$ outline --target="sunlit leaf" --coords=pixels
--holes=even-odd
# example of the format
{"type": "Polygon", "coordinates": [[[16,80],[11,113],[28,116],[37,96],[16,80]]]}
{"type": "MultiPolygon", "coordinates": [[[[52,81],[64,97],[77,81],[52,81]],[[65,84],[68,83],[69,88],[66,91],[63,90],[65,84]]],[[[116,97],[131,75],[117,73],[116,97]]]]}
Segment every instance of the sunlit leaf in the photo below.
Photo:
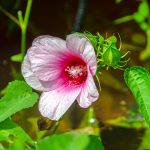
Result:
{"type": "Polygon", "coordinates": [[[133,15],[134,20],[138,23],[140,23],[144,21],[145,17],[143,17],[143,15],[141,13],[137,12],[136,11],[133,15]]]}
{"type": "Polygon", "coordinates": [[[60,134],[47,137],[38,142],[37,147],[38,145],[38,150],[42,150],[46,149],[53,150],[104,150],[103,146],[101,142],[98,137],[98,136],[89,135],[85,134],[78,134],[69,133],[65,134],[60,134]]]}
{"type": "Polygon", "coordinates": [[[107,120],[103,123],[110,125],[117,126],[117,127],[130,128],[138,129],[140,128],[144,128],[148,125],[144,122],[146,121],[140,121],[135,119],[135,120],[130,121],[127,117],[121,116],[114,119],[107,120]]]}
{"type": "Polygon", "coordinates": [[[133,66],[135,67],[127,68],[125,71],[124,75],[125,81],[128,87],[129,87],[133,94],[140,108],[140,110],[146,121],[149,125],[150,127],[150,76],[149,72],[145,69],[141,67],[137,66],[133,66]]]}
{"type": "Polygon", "coordinates": [[[25,108],[27,108],[31,107],[37,102],[38,96],[35,92],[32,92],[32,88],[27,85],[24,81],[19,81],[15,80],[17,81],[10,82],[7,88],[5,96],[0,99],[0,122],[4,120],[12,115],[17,112],[25,108]]]}
{"type": "Polygon", "coordinates": [[[147,129],[144,134],[142,138],[142,142],[141,142],[139,147],[138,150],[149,150],[150,148],[150,129],[147,129]]]}
{"type": "Polygon", "coordinates": [[[11,137],[15,136],[13,137],[19,138],[23,140],[25,140],[30,141],[31,139],[25,132],[22,128],[16,125],[16,123],[15,123],[9,119],[6,119],[6,120],[0,123],[0,141],[10,140],[14,139],[11,137]]]}
{"type": "Polygon", "coordinates": [[[11,61],[18,62],[22,62],[23,58],[23,55],[20,53],[12,56],[11,57],[11,61]]]}
{"type": "Polygon", "coordinates": [[[144,18],[148,17],[150,15],[149,12],[149,5],[148,4],[145,0],[141,2],[139,6],[138,11],[144,18]]]}
{"type": "Polygon", "coordinates": [[[89,134],[91,133],[93,135],[99,135],[100,131],[99,124],[98,126],[98,121],[95,115],[95,113],[93,107],[91,106],[87,111],[82,120],[80,124],[80,129],[81,127],[80,131],[81,130],[87,129],[86,128],[91,127],[91,131],[90,128],[88,129],[86,133],[90,133],[89,134]]]}
{"type": "Polygon", "coordinates": [[[140,60],[142,60],[142,61],[147,59],[150,58],[150,47],[148,47],[140,53],[140,60]]]}
{"type": "Polygon", "coordinates": [[[13,149],[13,150],[17,149],[18,150],[20,146],[21,150],[25,149],[26,146],[29,147],[32,145],[34,146],[34,143],[27,133],[20,127],[12,121],[10,119],[6,119],[6,120],[0,123],[0,141],[4,141],[9,143],[9,149],[13,149]]]}
{"type": "Polygon", "coordinates": [[[5,149],[1,143],[0,144],[0,150],[5,150],[5,149]]]}
{"type": "Polygon", "coordinates": [[[139,22],[143,22],[149,15],[149,7],[147,2],[146,1],[142,1],[144,2],[141,2],[138,8],[138,11],[133,14],[135,15],[133,15],[136,22],[137,20],[138,24],[139,22]]]}

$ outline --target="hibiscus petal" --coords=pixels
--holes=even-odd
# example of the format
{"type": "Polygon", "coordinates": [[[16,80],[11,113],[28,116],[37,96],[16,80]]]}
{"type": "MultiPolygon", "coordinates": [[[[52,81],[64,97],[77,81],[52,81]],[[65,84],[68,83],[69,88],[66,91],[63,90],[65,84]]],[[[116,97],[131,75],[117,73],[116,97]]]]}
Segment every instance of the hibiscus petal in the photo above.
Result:
{"type": "Polygon", "coordinates": [[[79,93],[81,89],[82,88],[76,88],[71,90],[69,89],[64,91],[62,88],[61,88],[48,92],[43,92],[43,94],[41,96],[39,104],[39,110],[42,116],[46,117],[52,120],[59,120],[64,113],[65,113],[75,100],[79,93]]]}
{"type": "Polygon", "coordinates": [[[34,39],[32,45],[33,46],[40,47],[47,46],[45,47],[49,46],[50,47],[49,51],[53,50],[52,49],[60,51],[63,50],[67,49],[66,48],[66,41],[60,38],[47,35],[43,35],[45,36],[40,36],[34,39]]]}
{"type": "Polygon", "coordinates": [[[23,76],[26,82],[33,88],[40,91],[47,91],[47,88],[43,87],[41,83],[37,77],[36,77],[31,69],[31,65],[29,60],[27,56],[28,55],[26,55],[23,61],[21,69],[22,73],[23,76]]]}
{"type": "Polygon", "coordinates": [[[28,51],[27,55],[31,63],[32,71],[35,72],[37,77],[42,80],[45,81],[53,80],[57,78],[61,74],[61,70],[58,65],[59,65],[59,59],[61,59],[65,53],[67,49],[66,46],[66,42],[63,40],[59,38],[50,36],[40,36],[33,41],[32,45],[28,51]]]}
{"type": "Polygon", "coordinates": [[[89,107],[92,103],[93,102],[97,100],[99,96],[99,93],[98,92],[92,76],[89,70],[88,72],[88,76],[86,81],[82,88],[82,89],[78,97],[77,96],[77,100],[80,106],[84,108],[85,108],[89,107]]]}
{"type": "Polygon", "coordinates": [[[83,55],[83,57],[86,61],[90,67],[90,72],[91,70],[92,75],[95,75],[97,66],[96,58],[94,48],[91,43],[85,36],[81,35],[73,34],[69,34],[71,35],[68,35],[66,40],[66,44],[69,50],[77,51],[78,52],[82,55],[83,55]]]}

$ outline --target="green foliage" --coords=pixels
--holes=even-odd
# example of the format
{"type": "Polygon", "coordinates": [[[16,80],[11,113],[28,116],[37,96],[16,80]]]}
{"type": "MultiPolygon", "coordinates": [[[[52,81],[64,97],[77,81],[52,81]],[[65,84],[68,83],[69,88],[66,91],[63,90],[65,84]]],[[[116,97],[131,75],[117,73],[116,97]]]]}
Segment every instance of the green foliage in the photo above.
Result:
{"type": "Polygon", "coordinates": [[[10,119],[6,119],[6,120],[0,123],[0,142],[2,142],[2,144],[0,146],[0,150],[2,149],[7,150],[32,150],[36,149],[39,150],[104,150],[104,148],[98,136],[91,135],[78,133],[73,133],[57,134],[49,136],[37,141],[33,141],[29,136],[22,128],[17,125],[12,121],[10,119]]]}
{"type": "Polygon", "coordinates": [[[131,120],[127,117],[121,116],[119,117],[118,117],[114,119],[106,120],[105,122],[106,124],[115,126],[119,127],[128,128],[132,128],[136,129],[145,128],[147,124],[146,125],[145,121],[142,120],[142,121],[136,119],[132,120],[131,120]]]}
{"type": "Polygon", "coordinates": [[[107,45],[108,44],[104,45],[104,52],[102,56],[104,57],[102,57],[103,61],[103,64],[109,67],[118,68],[119,68],[119,64],[121,59],[121,52],[118,50],[120,49],[118,49],[114,46],[112,45],[115,43],[111,43],[113,44],[107,45]]]}
{"type": "Polygon", "coordinates": [[[150,58],[150,31],[149,29],[146,33],[147,37],[147,44],[145,50],[140,53],[140,59],[142,60],[146,60],[146,59],[150,58]]]}
{"type": "Polygon", "coordinates": [[[142,30],[147,31],[149,28],[149,24],[146,20],[149,16],[150,18],[149,6],[146,0],[145,0],[141,2],[139,6],[137,11],[133,14],[133,18],[139,25],[142,30]]]}
{"type": "Polygon", "coordinates": [[[82,133],[84,129],[85,131],[85,133],[99,136],[100,132],[99,124],[94,112],[94,108],[91,106],[87,111],[84,116],[80,124],[79,129],[80,127],[79,131],[80,129],[82,133]]]}
{"type": "Polygon", "coordinates": [[[104,150],[103,146],[101,142],[97,136],[83,134],[67,133],[65,134],[59,134],[47,137],[39,141],[37,145],[38,149],[39,150],[49,149],[50,150],[104,150]]]}
{"type": "Polygon", "coordinates": [[[144,21],[150,14],[149,13],[149,6],[146,0],[143,0],[140,4],[136,13],[135,14],[135,18],[134,19],[138,22],[144,21]]]}
{"type": "Polygon", "coordinates": [[[36,148],[38,150],[82,150],[104,150],[104,148],[98,136],[91,135],[78,133],[79,132],[73,133],[56,134],[54,135],[48,136],[40,140],[36,141],[36,142],[31,139],[28,134],[24,132],[24,130],[9,119],[6,119],[6,120],[0,123],[0,142],[3,142],[4,144],[0,146],[2,147],[6,147],[3,149],[21,150],[29,149],[31,150],[36,148]]]}
{"type": "Polygon", "coordinates": [[[7,149],[12,150],[10,149],[15,150],[24,150],[30,147],[31,145],[34,146],[34,143],[27,133],[20,127],[14,123],[14,122],[9,119],[6,119],[6,120],[0,123],[0,141],[4,143],[3,146],[4,147],[7,149]],[[6,144],[7,143],[9,144],[6,144]]]}
{"type": "Polygon", "coordinates": [[[26,9],[24,17],[23,18],[22,12],[20,9],[18,12],[18,18],[17,18],[10,13],[2,7],[0,5],[0,11],[3,13],[10,19],[20,27],[21,31],[21,52],[18,54],[11,56],[11,61],[18,62],[22,62],[23,59],[25,54],[26,48],[26,36],[27,28],[29,20],[30,13],[32,5],[32,0],[28,0],[27,3],[26,9]]]}
{"type": "Polygon", "coordinates": [[[142,142],[141,142],[139,147],[138,150],[149,150],[150,148],[150,129],[147,129],[144,134],[143,139],[142,137],[142,142]]]}
{"type": "Polygon", "coordinates": [[[138,10],[131,15],[127,16],[125,16],[116,20],[115,21],[116,24],[118,24],[126,22],[133,20],[135,20],[143,31],[145,31],[145,32],[150,29],[149,22],[146,20],[149,20],[150,16],[150,11],[148,3],[146,0],[142,0],[140,4],[139,5],[138,10]]]}
{"type": "Polygon", "coordinates": [[[17,112],[25,108],[27,108],[31,107],[37,102],[38,96],[35,92],[32,92],[32,88],[27,85],[24,81],[19,81],[15,80],[17,81],[10,82],[7,88],[5,96],[1,98],[0,103],[0,122],[4,120],[12,115],[17,112]]]}
{"type": "MultiPolygon", "coordinates": [[[[127,52],[126,54],[122,55],[120,48],[117,47],[117,39],[114,35],[109,37],[105,39],[104,38],[103,36],[99,34],[99,32],[94,35],[89,32],[84,32],[83,34],[90,40],[94,47],[96,51],[98,66],[97,73],[99,73],[102,67],[106,67],[108,69],[110,67],[114,68],[115,69],[124,67],[127,64],[128,60],[124,61],[121,60],[129,53],[127,52]]],[[[82,34],[81,32],[80,34],[82,34]]]]}
{"type": "Polygon", "coordinates": [[[150,58],[150,7],[147,1],[148,0],[142,0],[140,4],[139,5],[138,10],[132,14],[128,16],[125,16],[116,20],[115,21],[116,24],[118,24],[126,22],[133,20],[136,21],[140,28],[144,31],[147,36],[146,46],[145,50],[143,50],[140,54],[140,60],[145,60],[149,58],[150,58]]]}
{"type": "Polygon", "coordinates": [[[97,37],[97,36],[92,34],[89,32],[85,31],[84,34],[90,41],[96,50],[98,42],[97,37]]]}
{"type": "Polygon", "coordinates": [[[21,53],[11,56],[11,61],[17,62],[21,62],[22,61],[24,56],[22,55],[24,54],[21,53]]]}
{"type": "Polygon", "coordinates": [[[145,0],[143,0],[139,6],[138,11],[142,16],[146,18],[147,17],[150,15],[149,12],[150,14],[148,2],[145,0]]]}
{"type": "Polygon", "coordinates": [[[125,81],[127,85],[132,92],[140,108],[141,112],[149,126],[150,126],[150,75],[148,71],[143,68],[138,66],[133,66],[135,67],[127,68],[125,71],[124,75],[125,81]]]}

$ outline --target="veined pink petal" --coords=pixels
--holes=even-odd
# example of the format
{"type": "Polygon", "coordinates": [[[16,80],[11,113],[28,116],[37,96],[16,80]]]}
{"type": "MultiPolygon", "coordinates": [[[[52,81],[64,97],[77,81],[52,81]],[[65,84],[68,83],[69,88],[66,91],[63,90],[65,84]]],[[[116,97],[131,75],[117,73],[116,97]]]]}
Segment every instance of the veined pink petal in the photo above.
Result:
{"type": "Polygon", "coordinates": [[[40,48],[38,47],[31,47],[28,51],[27,55],[28,55],[31,65],[31,68],[32,70],[40,80],[44,81],[48,81],[57,79],[60,75],[61,74],[61,70],[57,67],[58,61],[60,57],[61,56],[57,55],[57,52],[49,52],[47,49],[47,47],[40,48]]]}
{"type": "Polygon", "coordinates": [[[32,70],[37,76],[40,80],[47,81],[57,79],[61,73],[61,70],[57,68],[57,61],[59,64],[59,59],[62,58],[63,54],[65,54],[66,51],[68,51],[66,47],[66,42],[63,40],[59,38],[50,36],[40,36],[33,41],[32,45],[29,50],[28,48],[28,52],[27,54],[30,61],[32,70]]]}
{"type": "Polygon", "coordinates": [[[49,90],[45,87],[43,87],[41,83],[38,79],[34,74],[31,69],[31,65],[29,60],[27,56],[28,55],[26,55],[23,61],[21,69],[23,76],[26,82],[33,88],[40,91],[45,91],[49,90]]]}
{"type": "Polygon", "coordinates": [[[76,63],[83,62],[82,56],[78,54],[73,51],[65,50],[67,51],[53,51],[53,49],[52,48],[51,53],[46,49],[50,47],[38,47],[32,46],[28,51],[27,55],[28,55],[31,64],[31,68],[34,73],[43,85],[49,88],[49,90],[53,90],[61,86],[68,81],[69,78],[67,77],[65,73],[68,66],[69,65],[73,63],[76,63]]]}
{"type": "Polygon", "coordinates": [[[98,92],[92,76],[89,70],[88,72],[88,76],[86,81],[82,88],[82,89],[78,97],[77,96],[77,100],[80,106],[84,108],[85,108],[89,107],[92,103],[93,102],[97,100],[99,96],[99,93],[98,92]]]}
{"type": "Polygon", "coordinates": [[[48,47],[46,46],[50,47],[49,51],[50,53],[52,49],[56,51],[57,49],[57,51],[61,51],[64,50],[62,51],[66,50],[66,41],[60,38],[47,35],[43,35],[45,36],[40,36],[34,39],[32,45],[33,46],[40,47],[44,47],[42,46],[46,47],[44,46],[48,47]]]}
{"type": "Polygon", "coordinates": [[[61,78],[50,81],[49,82],[40,80],[32,70],[31,67],[30,60],[29,60],[27,55],[26,55],[23,61],[21,69],[22,73],[23,76],[28,85],[29,85],[36,90],[41,91],[51,91],[49,90],[55,89],[65,83],[65,80],[61,78]]]}
{"type": "Polygon", "coordinates": [[[83,57],[86,61],[89,66],[90,66],[90,70],[93,76],[94,74],[95,76],[97,65],[96,58],[94,48],[91,43],[85,36],[81,35],[73,34],[71,34],[67,36],[66,43],[68,49],[71,50],[79,52],[82,56],[83,54],[83,57]]]}
{"type": "Polygon", "coordinates": [[[42,116],[43,116],[52,120],[59,120],[64,113],[65,113],[75,100],[79,93],[81,89],[82,88],[77,88],[70,90],[69,87],[67,91],[67,89],[62,89],[62,86],[61,88],[51,91],[47,92],[43,92],[43,94],[41,96],[39,104],[39,110],[42,116]]]}
{"type": "Polygon", "coordinates": [[[44,86],[45,86],[50,90],[57,88],[66,82],[66,80],[61,77],[63,67],[62,64],[62,60],[64,60],[65,54],[67,50],[66,46],[66,42],[63,40],[62,39],[49,36],[40,36],[34,40],[32,45],[29,50],[28,48],[28,52],[27,54],[30,61],[31,69],[32,71],[44,86]]]}

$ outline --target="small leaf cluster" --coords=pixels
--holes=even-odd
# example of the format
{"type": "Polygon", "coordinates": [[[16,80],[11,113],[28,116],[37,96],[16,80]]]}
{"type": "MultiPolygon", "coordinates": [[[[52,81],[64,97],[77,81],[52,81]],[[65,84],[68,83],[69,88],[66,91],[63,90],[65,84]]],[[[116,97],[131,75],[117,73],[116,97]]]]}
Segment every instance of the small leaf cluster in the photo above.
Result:
{"type": "Polygon", "coordinates": [[[86,133],[66,133],[51,135],[44,138],[39,139],[35,140],[32,140],[30,136],[19,126],[11,120],[9,119],[7,119],[0,123],[0,149],[3,150],[48,150],[98,150],[104,150],[104,148],[100,139],[99,136],[84,134],[86,133]]]}
{"type": "Polygon", "coordinates": [[[128,52],[123,55],[121,52],[121,46],[119,49],[117,45],[117,40],[116,36],[113,35],[104,39],[104,37],[98,33],[95,35],[92,34],[88,32],[84,32],[84,35],[90,40],[93,45],[95,49],[97,54],[98,69],[99,71],[102,67],[106,67],[108,69],[110,67],[114,68],[115,69],[119,69],[123,67],[127,64],[128,60],[124,61],[121,60],[128,54],[128,52]]]}
{"type": "Polygon", "coordinates": [[[150,30],[150,19],[149,21],[150,17],[150,9],[147,1],[145,0],[141,1],[141,2],[139,6],[137,11],[133,14],[133,18],[139,25],[141,29],[145,31],[150,30]]]}
{"type": "Polygon", "coordinates": [[[146,42],[146,46],[145,50],[143,50],[140,54],[140,60],[142,60],[142,61],[147,59],[150,58],[150,49],[149,51],[150,43],[150,7],[147,0],[142,0],[139,5],[137,11],[136,10],[133,14],[126,16],[123,17],[115,20],[116,25],[117,24],[124,23],[129,21],[134,20],[145,33],[147,37],[146,42]]]}

